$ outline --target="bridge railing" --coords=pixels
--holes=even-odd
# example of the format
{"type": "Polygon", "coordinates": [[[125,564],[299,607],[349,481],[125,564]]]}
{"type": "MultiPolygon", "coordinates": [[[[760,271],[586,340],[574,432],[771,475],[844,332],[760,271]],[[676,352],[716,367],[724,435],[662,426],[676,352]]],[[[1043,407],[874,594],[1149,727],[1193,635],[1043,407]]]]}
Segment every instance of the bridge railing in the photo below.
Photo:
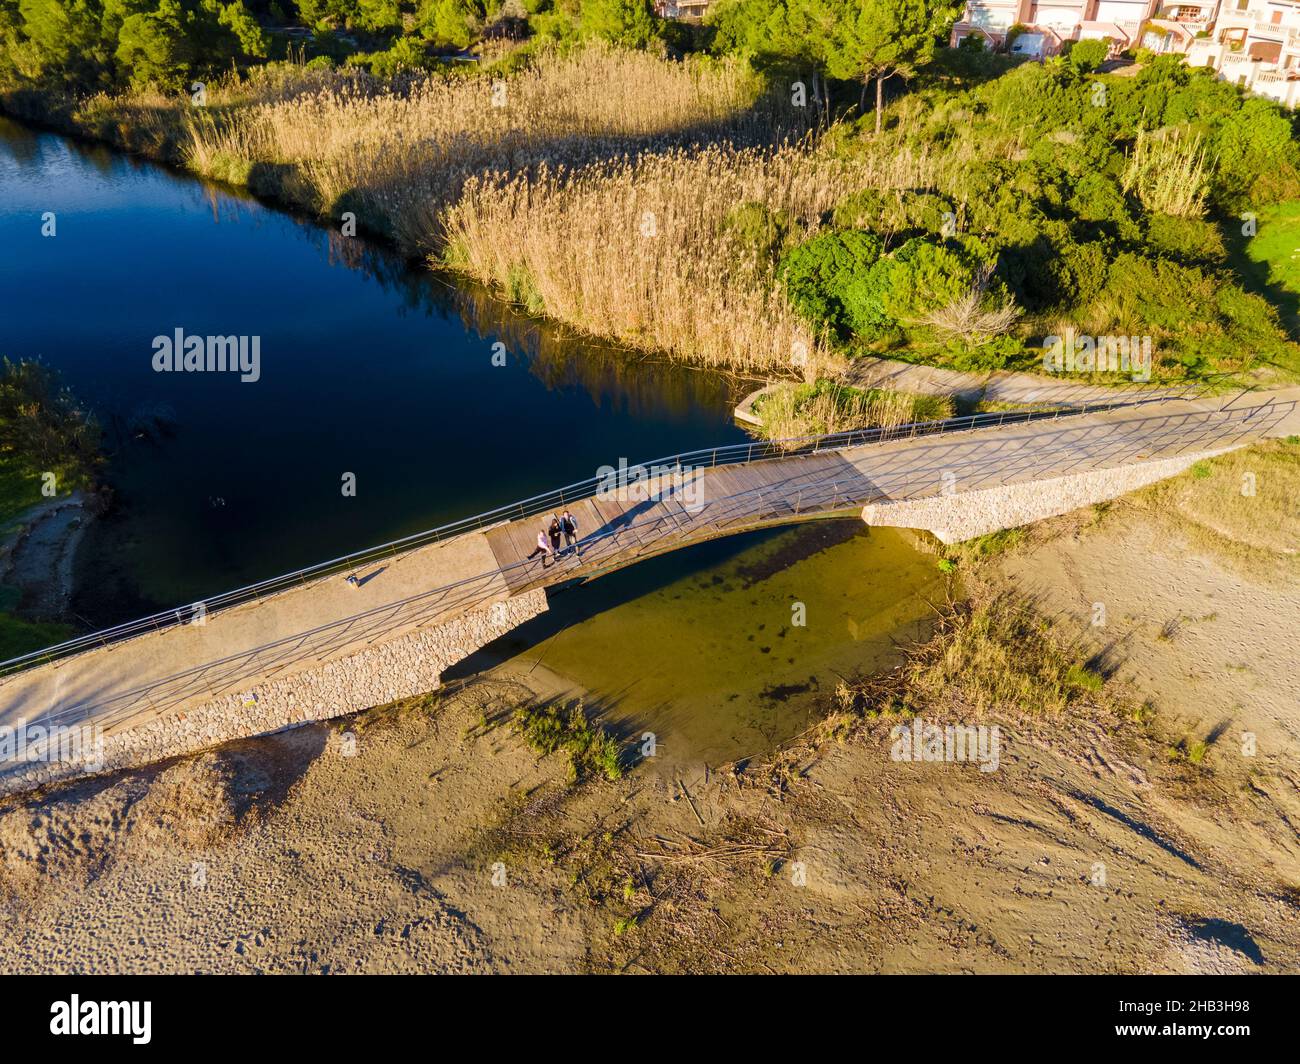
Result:
{"type": "MultiPolygon", "coordinates": [[[[879,443],[1073,416],[1105,409],[1166,401],[1172,396],[1165,394],[1045,408],[979,413],[951,419],[854,430],[815,436],[734,444],[685,452],[619,469],[609,475],[599,475],[475,515],[188,604],[74,638],[52,646],[0,662],[0,677],[124,640],[209,618],[216,612],[261,599],[467,533],[553,511],[618,488],[627,479],[789,458],[879,443]]],[[[1203,389],[1189,387],[1188,394],[1203,394],[1203,389]]]]}

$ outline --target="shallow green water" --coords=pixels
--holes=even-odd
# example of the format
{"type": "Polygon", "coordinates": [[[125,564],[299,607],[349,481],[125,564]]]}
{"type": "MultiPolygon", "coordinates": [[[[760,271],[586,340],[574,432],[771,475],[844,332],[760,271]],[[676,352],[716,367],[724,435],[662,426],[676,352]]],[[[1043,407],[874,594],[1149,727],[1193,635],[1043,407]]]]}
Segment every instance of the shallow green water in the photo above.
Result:
{"type": "Polygon", "coordinates": [[[549,612],[490,648],[515,668],[527,670],[537,662],[591,695],[588,703],[621,738],[638,741],[644,732],[655,733],[661,767],[722,763],[767,751],[812,724],[830,701],[839,678],[888,668],[900,659],[899,647],[927,633],[933,613],[927,602],[944,598],[944,580],[933,555],[918,550],[911,534],[890,529],[869,529],[857,520],[823,522],[743,535],[677,552],[553,595],[549,612]],[[805,624],[797,624],[800,603],[805,624]]]}

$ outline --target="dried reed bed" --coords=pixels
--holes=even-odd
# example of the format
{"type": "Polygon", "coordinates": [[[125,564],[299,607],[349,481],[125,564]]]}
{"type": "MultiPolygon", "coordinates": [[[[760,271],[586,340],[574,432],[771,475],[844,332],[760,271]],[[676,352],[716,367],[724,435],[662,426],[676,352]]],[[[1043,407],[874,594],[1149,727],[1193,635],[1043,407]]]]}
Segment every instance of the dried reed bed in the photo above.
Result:
{"type": "Polygon", "coordinates": [[[825,214],[843,197],[864,186],[903,187],[916,179],[924,161],[899,155],[883,163],[839,160],[801,143],[771,149],[714,146],[694,151],[674,150],[596,164],[577,171],[548,168],[520,175],[499,174],[469,180],[446,220],[450,264],[514,299],[592,334],[719,368],[812,377],[836,371],[841,361],[786,303],[771,255],[746,245],[725,223],[737,205],[758,203],[795,221],[804,231],[815,231],[825,214]]]}
{"type": "MultiPolygon", "coordinates": [[[[150,88],[113,95],[101,92],[71,104],[67,114],[33,116],[60,119],[75,131],[130,150],[181,165],[189,165],[197,128],[227,125],[241,109],[285,103],[303,95],[322,91],[344,79],[352,81],[365,75],[352,75],[308,68],[299,64],[283,63],[251,68],[243,77],[230,73],[204,84],[201,105],[191,96],[166,93],[150,88]]],[[[193,167],[208,176],[228,176],[213,173],[211,167],[193,167]]]]}
{"type": "Polygon", "coordinates": [[[252,84],[253,98],[232,109],[217,105],[196,113],[191,122],[185,163],[200,173],[244,182],[254,166],[291,168],[293,197],[320,213],[355,210],[363,224],[387,233],[410,251],[430,251],[440,244],[442,212],[471,177],[490,171],[526,172],[540,165],[572,167],[626,153],[724,137],[768,137],[791,116],[777,115],[754,75],[736,62],[669,62],[650,54],[595,44],[579,51],[542,53],[530,67],[508,77],[413,75],[384,84],[360,73],[301,72],[302,85],[252,84]]]}

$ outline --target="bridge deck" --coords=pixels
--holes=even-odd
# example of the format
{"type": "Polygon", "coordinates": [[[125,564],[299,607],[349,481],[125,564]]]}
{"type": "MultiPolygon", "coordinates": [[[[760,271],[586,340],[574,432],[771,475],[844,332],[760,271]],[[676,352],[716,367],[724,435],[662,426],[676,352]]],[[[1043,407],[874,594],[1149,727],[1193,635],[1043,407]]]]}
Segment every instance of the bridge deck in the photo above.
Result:
{"type": "Polygon", "coordinates": [[[614,491],[571,504],[581,532],[581,555],[567,554],[552,566],[527,561],[544,518],[525,518],[422,547],[358,572],[359,589],[335,575],[213,614],[205,624],[168,628],[13,675],[0,682],[0,723],[34,722],[50,712],[69,723],[91,718],[109,732],[161,714],[174,714],[224,693],[248,690],[262,680],[285,675],[513,594],[609,569],[683,545],[747,528],[857,509],[868,503],[938,496],[949,484],[963,492],[1239,444],[1263,437],[1300,431],[1300,388],[1286,392],[1245,395],[1232,400],[1182,400],[990,429],[908,439],[736,466],[720,466],[654,482],[654,493],[614,491]]]}

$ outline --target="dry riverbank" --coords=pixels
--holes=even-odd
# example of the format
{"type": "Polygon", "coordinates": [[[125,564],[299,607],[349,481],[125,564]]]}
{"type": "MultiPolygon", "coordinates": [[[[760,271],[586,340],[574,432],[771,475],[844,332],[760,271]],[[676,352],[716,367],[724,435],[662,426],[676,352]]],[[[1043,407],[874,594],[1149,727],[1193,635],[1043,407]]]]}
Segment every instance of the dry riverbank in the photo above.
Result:
{"type": "MultiPolygon", "coordinates": [[[[982,629],[995,614],[965,611],[904,669],[831,700],[829,722],[767,758],[722,766],[643,759],[616,783],[593,778],[571,787],[563,753],[538,758],[508,722],[522,703],[568,703],[583,693],[553,674],[490,673],[442,696],[370,712],[340,726],[315,725],[0,806],[5,922],[0,968],[6,971],[836,971],[1279,972],[1300,965],[1300,849],[1294,804],[1300,713],[1287,693],[1297,664],[1288,625],[1298,606],[1294,585],[1169,536],[1162,510],[1124,501],[1095,523],[1091,511],[1051,522],[981,567],[979,600],[996,603],[1010,581],[1031,590],[1051,628],[982,629]],[[997,770],[966,763],[897,760],[889,706],[906,704],[926,721],[999,727],[997,770]],[[1051,715],[1006,703],[1007,679],[1060,700],[1051,715]],[[1111,626],[1101,639],[1088,623],[1094,597],[1106,602],[1111,626]],[[1257,735],[1255,755],[1243,755],[1239,731],[1257,735]],[[1260,622],[1242,630],[1246,605],[1260,622]]],[[[639,734],[618,737],[636,762],[639,734]]]]}

